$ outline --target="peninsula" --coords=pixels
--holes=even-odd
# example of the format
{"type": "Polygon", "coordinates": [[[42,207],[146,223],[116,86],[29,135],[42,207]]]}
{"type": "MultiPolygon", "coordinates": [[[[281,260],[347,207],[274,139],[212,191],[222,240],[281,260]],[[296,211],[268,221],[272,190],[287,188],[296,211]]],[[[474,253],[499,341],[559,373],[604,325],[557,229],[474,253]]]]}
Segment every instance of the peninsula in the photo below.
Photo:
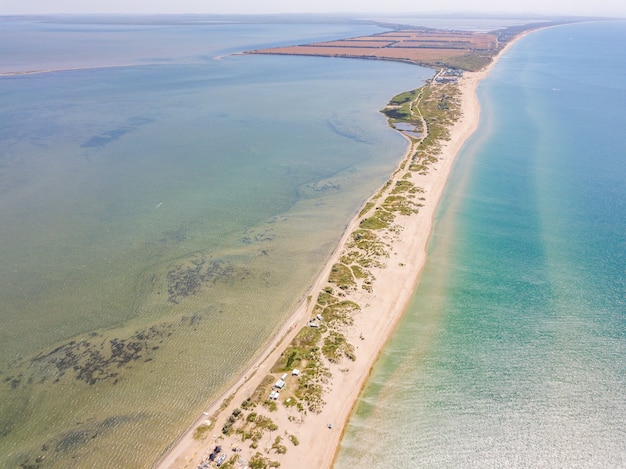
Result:
{"type": "Polygon", "coordinates": [[[487,33],[450,32],[420,28],[413,30],[400,29],[372,36],[307,45],[252,51],[259,54],[287,54],[331,56],[403,61],[433,67],[437,72],[423,87],[397,95],[383,110],[390,126],[403,134],[408,142],[407,151],[393,174],[380,190],[369,199],[351,222],[319,277],[313,282],[308,295],[257,360],[224,395],[208,406],[203,414],[160,460],[158,468],[235,467],[327,468],[332,465],[346,422],[377,357],[407,307],[426,260],[426,249],[437,207],[456,156],[464,143],[477,127],[480,109],[475,92],[476,86],[488,73],[493,62],[514,39],[535,25],[487,33]]]}

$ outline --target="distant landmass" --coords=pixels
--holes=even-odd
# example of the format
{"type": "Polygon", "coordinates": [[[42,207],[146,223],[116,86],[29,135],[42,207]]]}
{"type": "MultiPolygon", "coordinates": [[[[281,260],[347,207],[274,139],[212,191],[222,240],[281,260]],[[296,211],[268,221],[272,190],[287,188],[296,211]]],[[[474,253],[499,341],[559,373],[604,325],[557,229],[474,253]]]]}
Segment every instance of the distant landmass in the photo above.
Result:
{"type": "Polygon", "coordinates": [[[557,24],[557,22],[543,22],[525,25],[513,26],[486,33],[470,31],[458,31],[400,25],[396,25],[394,30],[372,35],[310,44],[256,50],[249,53],[338,57],[402,61],[424,66],[436,68],[448,67],[477,72],[490,63],[495,55],[514,37],[525,31],[557,24]]]}

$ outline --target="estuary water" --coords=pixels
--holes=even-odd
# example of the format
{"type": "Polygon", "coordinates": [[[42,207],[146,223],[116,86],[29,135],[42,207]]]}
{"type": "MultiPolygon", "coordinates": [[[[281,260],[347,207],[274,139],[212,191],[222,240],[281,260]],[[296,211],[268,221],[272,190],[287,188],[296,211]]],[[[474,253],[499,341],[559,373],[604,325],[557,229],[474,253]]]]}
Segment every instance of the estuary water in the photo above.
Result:
{"type": "Polygon", "coordinates": [[[598,22],[563,26],[534,32],[518,41],[501,59],[478,89],[482,110],[480,127],[459,155],[436,221],[427,265],[409,310],[379,360],[351,418],[335,468],[423,467],[428,468],[489,467],[592,467],[615,468],[626,466],[626,215],[626,51],[618,45],[626,43],[626,22],[598,22]]]}
{"type": "Polygon", "coordinates": [[[363,201],[384,182],[403,156],[406,144],[378,112],[394,94],[420,86],[433,71],[403,64],[339,59],[229,55],[244,50],[361,35],[381,30],[375,27],[354,25],[134,24],[132,20],[105,24],[75,17],[70,20],[0,18],[0,224],[0,467],[149,467],[202,410],[204,405],[228,386],[280,326],[305,293],[363,201]]]}

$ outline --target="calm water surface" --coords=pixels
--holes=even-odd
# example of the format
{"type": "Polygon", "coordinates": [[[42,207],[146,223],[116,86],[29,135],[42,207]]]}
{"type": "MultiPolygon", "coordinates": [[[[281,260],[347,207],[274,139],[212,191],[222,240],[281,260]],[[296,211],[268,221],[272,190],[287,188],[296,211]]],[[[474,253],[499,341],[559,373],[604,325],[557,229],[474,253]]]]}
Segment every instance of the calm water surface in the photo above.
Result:
{"type": "Polygon", "coordinates": [[[402,156],[406,145],[378,112],[394,94],[419,86],[432,72],[403,64],[314,58],[227,55],[245,49],[367,34],[380,29],[349,25],[112,25],[41,23],[3,19],[0,34],[2,72],[72,69],[58,72],[0,77],[0,420],[0,468],[43,462],[40,467],[148,467],[197,415],[208,400],[219,393],[252,358],[300,300],[361,203],[383,183],[402,156]]]}

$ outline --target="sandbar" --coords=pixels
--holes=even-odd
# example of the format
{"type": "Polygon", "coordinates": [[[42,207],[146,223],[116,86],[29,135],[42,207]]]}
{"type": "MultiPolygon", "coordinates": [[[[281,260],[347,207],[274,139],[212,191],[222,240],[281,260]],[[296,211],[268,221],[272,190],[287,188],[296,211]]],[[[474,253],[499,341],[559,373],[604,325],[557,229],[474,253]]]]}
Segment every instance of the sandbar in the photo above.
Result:
{"type": "MultiPolygon", "coordinates": [[[[448,137],[437,142],[438,155],[429,162],[427,170],[410,170],[420,143],[407,136],[408,149],[389,182],[364,204],[363,209],[350,223],[322,272],[312,285],[307,296],[256,360],[224,394],[207,406],[206,410],[157,463],[158,468],[199,467],[205,460],[208,467],[215,467],[214,462],[207,462],[212,452],[214,461],[225,453],[223,467],[243,467],[238,462],[264,461],[267,467],[318,469],[332,466],[346,423],[375,362],[412,298],[427,257],[427,246],[437,208],[456,157],[463,145],[479,124],[480,110],[476,89],[478,83],[488,75],[495,59],[490,66],[478,72],[465,72],[455,83],[454,99],[459,111],[454,121],[447,125],[448,137]],[[297,397],[296,389],[302,377],[291,374],[291,363],[279,370],[276,363],[285,363],[285,351],[296,336],[313,327],[332,331],[327,314],[321,321],[316,317],[324,309],[319,302],[321,297],[338,299],[344,304],[357,304],[349,319],[335,326],[336,333],[350,344],[333,362],[321,354],[324,369],[310,386],[321,386],[322,401],[312,406],[297,397]],[[390,208],[390,203],[400,199],[416,210],[397,211],[387,227],[374,230],[377,238],[373,248],[382,247],[384,251],[367,266],[353,285],[342,283],[338,270],[355,249],[355,234],[364,228],[364,220],[390,208]],[[285,375],[285,387],[276,401],[268,401],[274,382],[285,375]],[[408,193],[398,190],[406,181],[410,181],[408,193]],[[252,398],[260,393],[264,394],[258,404],[252,398]],[[218,445],[222,448],[219,453],[213,452],[218,445]]],[[[434,90],[438,87],[451,85],[438,83],[433,79],[426,86],[434,90]]],[[[514,42],[510,41],[496,59],[514,42]]],[[[298,364],[307,366],[305,359],[298,364]]]]}

